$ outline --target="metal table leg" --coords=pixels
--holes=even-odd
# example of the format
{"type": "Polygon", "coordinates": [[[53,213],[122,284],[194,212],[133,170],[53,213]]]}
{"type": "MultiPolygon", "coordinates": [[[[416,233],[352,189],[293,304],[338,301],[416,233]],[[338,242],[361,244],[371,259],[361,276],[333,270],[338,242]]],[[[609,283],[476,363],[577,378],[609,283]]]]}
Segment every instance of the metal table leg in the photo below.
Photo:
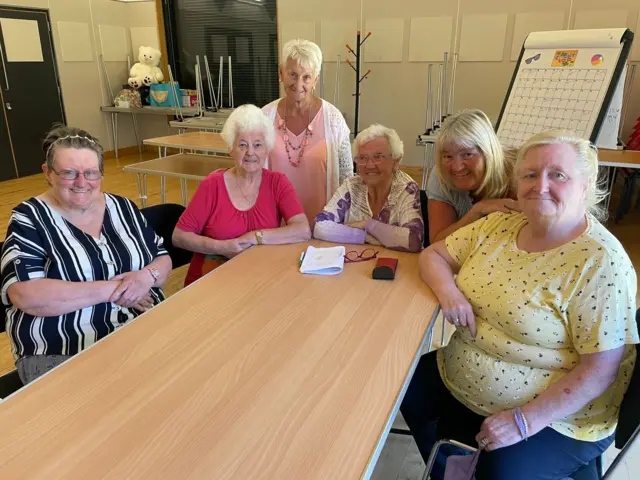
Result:
{"type": "Polygon", "coordinates": [[[188,202],[188,201],[187,180],[183,178],[180,178],[180,182],[181,194],[182,205],[186,207],[188,202]]]}
{"type": "Polygon", "coordinates": [[[166,177],[161,175],[160,180],[160,200],[161,204],[165,204],[166,202],[166,177]]]}
{"type": "Polygon", "coordinates": [[[609,210],[611,199],[613,187],[615,183],[617,174],[617,167],[607,167],[605,179],[606,177],[607,191],[608,195],[605,201],[605,207],[607,213],[609,210]]]}
{"type": "Polygon", "coordinates": [[[143,197],[142,201],[143,207],[147,207],[148,205],[148,199],[147,178],[147,174],[143,174],[142,178],[143,190],[143,197]]]}
{"type": "Polygon", "coordinates": [[[140,173],[136,173],[136,178],[138,190],[139,197],[141,206],[145,207],[144,206],[144,194],[142,188],[141,178],[141,174],[140,173]]]}
{"type": "Polygon", "coordinates": [[[117,112],[111,112],[111,118],[113,137],[113,144],[115,156],[116,159],[118,159],[118,152],[117,123],[117,112]]]}
{"type": "Polygon", "coordinates": [[[167,148],[165,145],[164,150],[164,152],[163,156],[166,157],[167,155],[167,148]]]}
{"type": "Polygon", "coordinates": [[[139,132],[138,127],[137,118],[135,113],[131,113],[132,117],[132,121],[136,140],[139,151],[139,153],[142,153],[142,146],[140,142],[139,132]]]}

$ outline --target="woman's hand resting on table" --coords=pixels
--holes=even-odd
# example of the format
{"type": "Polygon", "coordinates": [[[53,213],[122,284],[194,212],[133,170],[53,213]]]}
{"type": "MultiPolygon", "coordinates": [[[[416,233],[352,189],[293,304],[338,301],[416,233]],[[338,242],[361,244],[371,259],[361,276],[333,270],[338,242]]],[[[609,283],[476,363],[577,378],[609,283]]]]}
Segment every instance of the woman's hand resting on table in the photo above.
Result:
{"type": "Polygon", "coordinates": [[[458,288],[452,288],[439,295],[438,299],[440,303],[444,319],[457,327],[468,327],[472,336],[475,337],[476,333],[476,328],[475,319],[472,307],[470,303],[458,288]]]}
{"type": "Polygon", "coordinates": [[[217,249],[218,254],[222,255],[229,259],[234,257],[241,253],[252,246],[257,244],[257,240],[253,232],[249,232],[235,239],[224,240],[220,240],[217,249]]]}
{"type": "Polygon", "coordinates": [[[116,276],[111,279],[113,281],[119,281],[120,283],[116,288],[110,298],[109,301],[128,308],[138,303],[144,297],[148,294],[155,282],[155,280],[150,271],[143,269],[142,270],[127,272],[116,276]]]}

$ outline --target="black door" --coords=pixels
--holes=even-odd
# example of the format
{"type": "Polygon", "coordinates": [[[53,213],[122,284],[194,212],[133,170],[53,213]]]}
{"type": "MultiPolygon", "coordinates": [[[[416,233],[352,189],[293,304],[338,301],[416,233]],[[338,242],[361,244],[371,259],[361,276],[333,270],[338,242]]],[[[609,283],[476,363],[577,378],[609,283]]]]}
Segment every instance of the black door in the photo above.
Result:
{"type": "Polygon", "coordinates": [[[44,158],[41,148],[42,139],[54,123],[64,123],[64,114],[58,79],[47,11],[21,9],[10,7],[0,7],[0,84],[17,170],[20,177],[41,172],[41,166],[44,158]]]}
{"type": "MultiPolygon", "coordinates": [[[[15,166],[14,159],[11,148],[11,141],[9,135],[8,125],[7,125],[5,113],[0,104],[0,181],[2,181],[16,178],[17,174],[15,166]]],[[[2,100],[2,93],[0,89],[0,100],[2,100]]]]}

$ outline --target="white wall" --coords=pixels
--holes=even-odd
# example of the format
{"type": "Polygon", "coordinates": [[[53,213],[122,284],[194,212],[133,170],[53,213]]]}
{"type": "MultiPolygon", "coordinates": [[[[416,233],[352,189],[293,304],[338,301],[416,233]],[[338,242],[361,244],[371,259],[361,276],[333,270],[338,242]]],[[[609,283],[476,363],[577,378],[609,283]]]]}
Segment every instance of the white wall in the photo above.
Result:
{"type": "MultiPolygon", "coordinates": [[[[0,0],[0,3],[19,6],[45,9],[49,10],[56,57],[67,121],[69,125],[83,128],[98,137],[106,150],[113,149],[112,141],[110,117],[100,112],[100,106],[110,104],[112,99],[107,89],[98,59],[102,51],[100,36],[100,25],[120,26],[125,28],[127,46],[131,49],[130,27],[146,26],[157,27],[157,20],[154,2],[147,2],[128,4],[111,0],[0,0]],[[58,25],[61,22],[77,22],[89,25],[91,48],[93,55],[92,61],[64,61],[58,25]]],[[[139,116],[140,133],[143,138],[168,134],[169,130],[165,116],[139,116]]],[[[106,62],[112,87],[116,93],[121,85],[126,83],[128,75],[126,58],[122,60],[106,62]]],[[[131,120],[120,114],[119,123],[119,148],[136,145],[131,120]]],[[[133,62],[137,61],[131,52],[133,62]]]]}
{"type": "MultiPolygon", "coordinates": [[[[640,32],[637,32],[640,3],[636,0],[512,0],[363,0],[363,17],[366,31],[368,20],[389,19],[403,19],[404,33],[402,40],[402,60],[398,62],[367,62],[364,56],[363,71],[372,68],[371,76],[361,84],[361,100],[360,129],[376,121],[397,129],[405,144],[405,163],[410,164],[421,164],[423,156],[423,148],[415,146],[415,136],[424,131],[426,106],[427,74],[427,62],[409,62],[409,51],[411,18],[449,16],[454,18],[449,52],[460,45],[462,23],[465,15],[478,14],[507,14],[506,33],[500,61],[483,62],[471,61],[458,63],[454,111],[466,108],[479,108],[485,111],[493,121],[497,120],[515,65],[511,58],[511,50],[517,14],[535,12],[562,12],[564,16],[563,28],[573,28],[577,15],[584,15],[585,11],[602,10],[627,12],[624,25],[636,33],[633,63],[640,64],[640,32]]],[[[360,24],[360,2],[339,0],[278,0],[278,17],[280,33],[291,22],[314,22],[315,42],[322,45],[322,21],[351,19],[360,24]]],[[[340,101],[338,106],[346,115],[349,125],[353,126],[355,79],[354,72],[344,62],[340,68],[340,101]]],[[[623,135],[626,139],[640,113],[640,70],[636,76],[623,135]]],[[[324,84],[324,97],[333,102],[336,70],[336,57],[326,60],[323,66],[324,84]]],[[[601,12],[594,15],[586,14],[596,19],[617,18],[616,13],[608,15],[601,12]]],[[[343,46],[341,55],[345,58],[347,50],[343,46]]],[[[355,31],[350,44],[355,44],[355,31]]]]}

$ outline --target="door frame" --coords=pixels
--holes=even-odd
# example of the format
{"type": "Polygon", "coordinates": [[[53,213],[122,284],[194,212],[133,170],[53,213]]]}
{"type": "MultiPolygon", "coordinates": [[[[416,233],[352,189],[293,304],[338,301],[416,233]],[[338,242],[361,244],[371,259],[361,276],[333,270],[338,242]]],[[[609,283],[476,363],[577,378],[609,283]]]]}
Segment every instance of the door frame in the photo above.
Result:
{"type": "MultiPolygon", "coordinates": [[[[44,14],[48,29],[48,36],[50,41],[56,84],[58,91],[58,99],[62,116],[63,123],[66,124],[67,122],[62,90],[60,79],[59,69],[57,63],[57,58],[51,24],[50,14],[50,10],[46,9],[27,7],[23,7],[0,4],[0,11],[13,11],[29,13],[44,14]]],[[[5,108],[4,101],[3,102],[3,112],[5,108]]]]}

